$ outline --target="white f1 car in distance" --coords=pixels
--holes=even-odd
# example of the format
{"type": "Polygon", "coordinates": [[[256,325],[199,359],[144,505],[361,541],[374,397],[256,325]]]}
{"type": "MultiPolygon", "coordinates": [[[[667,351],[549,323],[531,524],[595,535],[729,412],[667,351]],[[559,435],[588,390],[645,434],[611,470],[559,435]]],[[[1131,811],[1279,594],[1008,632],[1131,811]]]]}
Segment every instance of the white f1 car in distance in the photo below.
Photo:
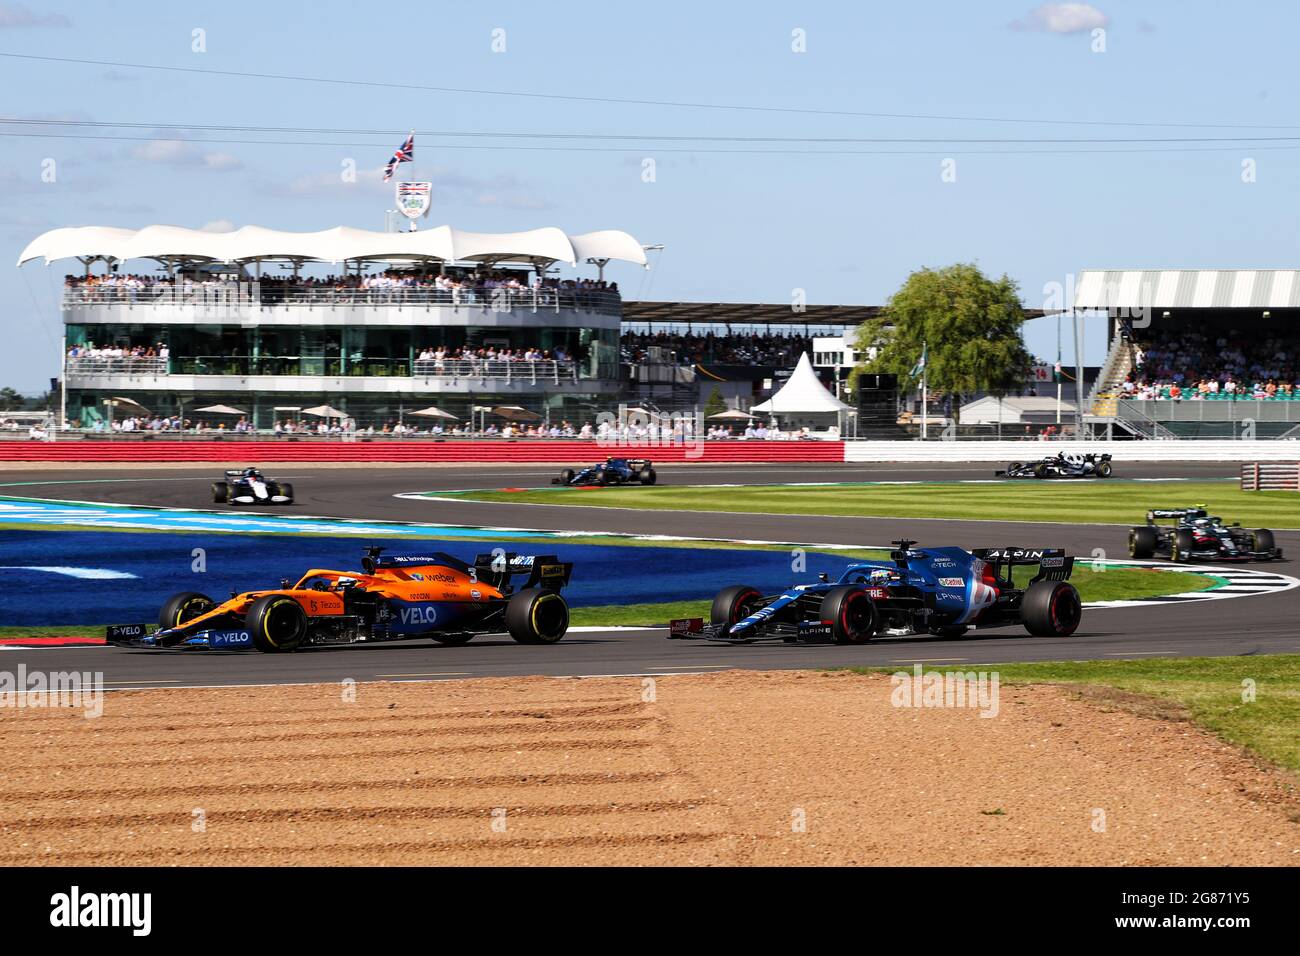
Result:
{"type": "Polygon", "coordinates": [[[255,466],[242,469],[226,470],[224,480],[213,482],[211,486],[213,502],[234,505],[260,504],[267,505],[291,505],[294,500],[293,486],[289,483],[267,478],[255,466]]]}

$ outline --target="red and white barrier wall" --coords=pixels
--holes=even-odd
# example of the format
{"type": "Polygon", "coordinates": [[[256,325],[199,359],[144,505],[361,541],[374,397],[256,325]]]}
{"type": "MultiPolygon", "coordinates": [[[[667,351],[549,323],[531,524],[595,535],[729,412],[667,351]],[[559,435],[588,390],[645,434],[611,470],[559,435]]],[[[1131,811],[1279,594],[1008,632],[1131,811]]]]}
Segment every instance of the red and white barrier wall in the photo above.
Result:
{"type": "Polygon", "coordinates": [[[0,461],[97,462],[226,462],[249,463],[274,462],[585,463],[613,455],[648,458],[657,463],[704,462],[844,462],[844,442],[777,442],[761,441],[707,442],[691,445],[612,445],[589,441],[435,441],[419,440],[337,441],[237,440],[209,441],[76,439],[50,442],[0,441],[0,461]]]}
{"type": "Polygon", "coordinates": [[[1125,461],[1185,461],[1300,462],[1300,441],[1088,441],[1066,442],[1012,441],[750,441],[708,442],[692,445],[608,445],[593,441],[477,441],[377,440],[373,441],[122,440],[71,439],[51,442],[0,440],[0,462],[221,462],[236,463],[285,462],[576,463],[616,455],[647,458],[662,463],[795,462],[824,463],[847,462],[976,462],[1003,463],[1030,460],[1060,451],[1110,453],[1120,465],[1125,461]]]}

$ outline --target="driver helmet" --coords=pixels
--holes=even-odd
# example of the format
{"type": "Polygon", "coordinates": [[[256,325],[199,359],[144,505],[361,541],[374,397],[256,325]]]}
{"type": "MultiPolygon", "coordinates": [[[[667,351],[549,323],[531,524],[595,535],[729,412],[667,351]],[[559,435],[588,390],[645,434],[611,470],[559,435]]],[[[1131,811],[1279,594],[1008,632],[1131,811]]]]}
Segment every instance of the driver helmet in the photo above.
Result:
{"type": "Polygon", "coordinates": [[[260,471],[255,467],[249,467],[244,469],[243,473],[244,477],[251,478],[261,478],[262,476],[260,471]]]}

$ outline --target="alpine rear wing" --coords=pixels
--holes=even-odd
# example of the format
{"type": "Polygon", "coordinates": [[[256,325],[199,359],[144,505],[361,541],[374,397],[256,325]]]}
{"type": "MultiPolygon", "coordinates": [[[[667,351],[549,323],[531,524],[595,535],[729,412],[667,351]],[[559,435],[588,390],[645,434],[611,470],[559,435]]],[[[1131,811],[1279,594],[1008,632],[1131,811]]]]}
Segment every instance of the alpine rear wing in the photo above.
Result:
{"type": "Polygon", "coordinates": [[[995,571],[1000,577],[1003,567],[1009,570],[1019,566],[1037,566],[1039,570],[1029,583],[1042,580],[1057,581],[1068,580],[1072,574],[1074,557],[1066,554],[1064,549],[1043,549],[1007,547],[997,548],[973,549],[971,554],[995,566],[995,571]]]}

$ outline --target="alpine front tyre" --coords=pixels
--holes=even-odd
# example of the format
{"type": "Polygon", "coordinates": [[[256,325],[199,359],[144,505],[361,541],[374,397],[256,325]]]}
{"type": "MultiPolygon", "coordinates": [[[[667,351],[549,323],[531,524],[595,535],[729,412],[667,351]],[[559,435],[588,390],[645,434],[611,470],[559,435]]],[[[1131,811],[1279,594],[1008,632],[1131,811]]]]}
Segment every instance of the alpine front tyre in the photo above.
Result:
{"type": "Polygon", "coordinates": [[[823,599],[820,610],[820,620],[831,622],[833,636],[837,644],[864,644],[870,642],[875,635],[879,623],[878,616],[874,603],[868,592],[857,586],[844,586],[829,591],[823,599]]]}
{"type": "Polygon", "coordinates": [[[281,594],[273,594],[257,598],[246,613],[245,623],[251,634],[253,644],[260,651],[267,653],[286,653],[296,650],[307,636],[308,618],[301,605],[294,598],[281,594]]]}
{"type": "Polygon", "coordinates": [[[1078,628],[1082,615],[1082,603],[1077,589],[1067,581],[1038,581],[1031,584],[1023,597],[1021,605],[1021,616],[1024,627],[1031,635],[1047,637],[1063,637],[1072,635],[1078,628]]]}
{"type": "Polygon", "coordinates": [[[519,592],[510,598],[506,608],[505,619],[508,633],[517,642],[523,644],[555,644],[566,635],[569,624],[569,612],[567,603],[559,592],[541,588],[530,588],[519,592]]]}
{"type": "Polygon", "coordinates": [[[710,623],[716,626],[727,626],[734,625],[758,609],[763,595],[758,589],[747,585],[735,585],[724,589],[716,595],[711,606],[710,623]]]}

